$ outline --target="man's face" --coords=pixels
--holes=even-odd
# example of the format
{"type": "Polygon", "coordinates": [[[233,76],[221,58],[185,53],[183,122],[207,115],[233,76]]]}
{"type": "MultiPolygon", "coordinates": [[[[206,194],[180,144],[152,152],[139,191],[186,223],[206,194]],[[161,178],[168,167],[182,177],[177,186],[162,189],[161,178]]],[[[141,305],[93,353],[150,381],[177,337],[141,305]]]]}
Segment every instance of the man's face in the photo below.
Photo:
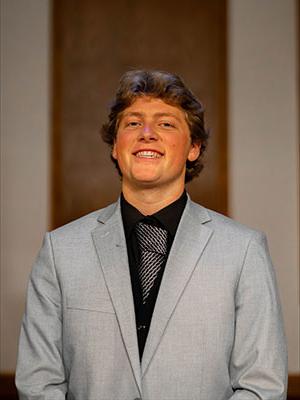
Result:
{"type": "Polygon", "coordinates": [[[125,188],[137,189],[151,187],[158,187],[162,188],[166,185],[170,188],[175,190],[184,186],[186,160],[195,161],[199,155],[200,145],[191,143],[190,132],[184,113],[180,108],[167,104],[163,100],[150,97],[140,97],[130,106],[124,110],[121,116],[115,142],[113,148],[112,155],[117,161],[123,177],[122,183],[125,188]]]}

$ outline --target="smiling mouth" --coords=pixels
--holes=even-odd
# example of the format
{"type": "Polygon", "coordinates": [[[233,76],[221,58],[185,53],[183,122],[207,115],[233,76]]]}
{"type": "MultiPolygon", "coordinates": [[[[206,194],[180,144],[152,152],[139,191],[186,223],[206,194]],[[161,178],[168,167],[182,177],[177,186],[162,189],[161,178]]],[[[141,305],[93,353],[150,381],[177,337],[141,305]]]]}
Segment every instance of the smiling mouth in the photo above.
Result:
{"type": "Polygon", "coordinates": [[[136,153],[134,155],[139,158],[145,158],[149,159],[160,158],[164,155],[162,154],[154,151],[150,151],[146,150],[148,151],[139,151],[136,153]]]}

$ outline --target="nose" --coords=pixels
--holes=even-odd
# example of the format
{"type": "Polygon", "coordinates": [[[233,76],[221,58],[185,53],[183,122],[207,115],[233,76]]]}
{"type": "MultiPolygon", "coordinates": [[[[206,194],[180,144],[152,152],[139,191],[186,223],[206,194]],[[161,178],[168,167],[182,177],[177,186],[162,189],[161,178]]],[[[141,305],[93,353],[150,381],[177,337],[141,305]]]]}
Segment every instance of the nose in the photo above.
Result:
{"type": "Polygon", "coordinates": [[[142,140],[149,141],[153,141],[158,139],[158,136],[155,130],[151,124],[146,124],[142,127],[139,139],[142,140]]]}

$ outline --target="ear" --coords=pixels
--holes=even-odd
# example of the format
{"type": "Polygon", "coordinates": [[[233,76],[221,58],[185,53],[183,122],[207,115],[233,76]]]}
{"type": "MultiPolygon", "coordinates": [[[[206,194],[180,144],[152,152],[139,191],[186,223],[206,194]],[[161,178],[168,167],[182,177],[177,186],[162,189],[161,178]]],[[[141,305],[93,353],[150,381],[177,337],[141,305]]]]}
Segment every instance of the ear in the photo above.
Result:
{"type": "Polygon", "coordinates": [[[191,162],[196,160],[199,156],[200,155],[201,143],[192,143],[189,151],[187,159],[191,162]]]}
{"type": "Polygon", "coordinates": [[[116,147],[116,143],[115,140],[113,145],[111,154],[114,159],[117,160],[117,152],[116,147]]]}

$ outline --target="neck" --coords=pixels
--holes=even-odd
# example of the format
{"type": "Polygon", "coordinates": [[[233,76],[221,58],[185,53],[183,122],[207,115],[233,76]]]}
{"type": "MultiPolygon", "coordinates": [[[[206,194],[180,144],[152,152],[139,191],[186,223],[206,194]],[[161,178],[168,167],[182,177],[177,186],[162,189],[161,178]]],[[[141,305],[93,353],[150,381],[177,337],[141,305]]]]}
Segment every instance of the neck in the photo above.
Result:
{"type": "Polygon", "coordinates": [[[125,186],[122,187],[122,191],[125,198],[128,202],[136,208],[144,215],[151,215],[155,213],[177,200],[182,194],[184,190],[184,184],[175,191],[168,192],[163,191],[159,188],[157,188],[134,190],[134,191],[129,188],[125,186]]]}

